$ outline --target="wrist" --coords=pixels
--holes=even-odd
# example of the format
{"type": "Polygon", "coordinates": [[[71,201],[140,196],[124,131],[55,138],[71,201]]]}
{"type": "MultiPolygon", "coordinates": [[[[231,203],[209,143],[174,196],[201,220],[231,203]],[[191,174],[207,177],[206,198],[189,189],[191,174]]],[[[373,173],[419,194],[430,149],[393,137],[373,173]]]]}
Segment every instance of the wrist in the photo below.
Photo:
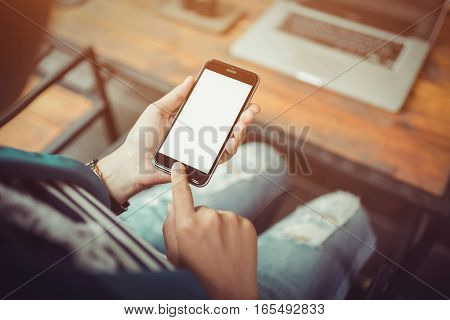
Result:
{"type": "Polygon", "coordinates": [[[117,203],[121,205],[128,201],[128,199],[138,192],[136,183],[131,172],[126,167],[128,161],[121,156],[120,148],[104,158],[100,159],[97,165],[102,175],[102,179],[108,191],[117,203]]]}

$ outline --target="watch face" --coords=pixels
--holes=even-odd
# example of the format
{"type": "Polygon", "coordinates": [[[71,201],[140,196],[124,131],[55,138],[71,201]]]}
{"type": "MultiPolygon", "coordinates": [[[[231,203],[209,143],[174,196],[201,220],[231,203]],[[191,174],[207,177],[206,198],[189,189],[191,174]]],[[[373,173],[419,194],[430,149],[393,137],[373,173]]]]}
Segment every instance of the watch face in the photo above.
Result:
{"type": "Polygon", "coordinates": [[[98,164],[98,159],[94,159],[88,163],[88,165],[90,168],[102,181],[103,183],[103,179],[102,174],[99,168],[98,167],[97,162],[98,164]]]}
{"type": "Polygon", "coordinates": [[[104,182],[102,174],[97,164],[98,163],[98,159],[94,159],[87,164],[87,165],[94,173],[100,180],[104,185],[110,201],[110,208],[113,213],[118,214],[119,214],[127,210],[129,206],[129,202],[127,200],[125,203],[121,204],[118,203],[108,190],[104,182]]]}

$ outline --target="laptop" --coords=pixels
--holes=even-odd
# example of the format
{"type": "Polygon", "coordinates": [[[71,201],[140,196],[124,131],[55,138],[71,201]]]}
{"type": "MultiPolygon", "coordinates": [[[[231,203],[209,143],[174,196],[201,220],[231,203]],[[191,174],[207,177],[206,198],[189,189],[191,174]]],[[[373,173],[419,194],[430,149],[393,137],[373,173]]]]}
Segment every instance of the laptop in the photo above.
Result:
{"type": "Polygon", "coordinates": [[[320,0],[298,1],[278,0],[231,46],[231,55],[259,64],[313,85],[322,86],[371,105],[392,112],[397,112],[401,109],[444,20],[449,0],[320,0]]]}

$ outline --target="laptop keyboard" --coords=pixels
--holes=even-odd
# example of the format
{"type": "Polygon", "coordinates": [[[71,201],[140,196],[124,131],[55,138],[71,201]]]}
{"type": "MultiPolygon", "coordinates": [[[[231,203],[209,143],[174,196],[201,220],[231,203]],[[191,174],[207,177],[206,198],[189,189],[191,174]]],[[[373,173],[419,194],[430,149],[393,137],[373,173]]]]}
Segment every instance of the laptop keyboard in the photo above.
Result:
{"type": "Polygon", "coordinates": [[[383,39],[346,28],[331,24],[309,17],[293,13],[289,14],[280,27],[280,29],[291,34],[346,52],[363,58],[367,57],[369,54],[381,46],[383,46],[365,60],[389,68],[391,68],[397,59],[404,45],[393,41],[386,44],[387,40],[383,39]]]}

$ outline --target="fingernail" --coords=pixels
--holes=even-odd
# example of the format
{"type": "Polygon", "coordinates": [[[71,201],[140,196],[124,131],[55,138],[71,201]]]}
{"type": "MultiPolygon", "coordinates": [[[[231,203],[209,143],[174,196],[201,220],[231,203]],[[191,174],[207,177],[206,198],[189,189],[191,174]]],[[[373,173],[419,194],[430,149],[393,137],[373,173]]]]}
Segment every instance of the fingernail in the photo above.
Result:
{"type": "Polygon", "coordinates": [[[184,171],[184,167],[182,163],[180,162],[175,162],[172,167],[172,170],[179,171],[184,171]]]}
{"type": "Polygon", "coordinates": [[[190,75],[186,77],[184,81],[185,82],[191,81],[192,77],[191,75],[190,75]]]}
{"type": "Polygon", "coordinates": [[[236,124],[234,128],[234,132],[236,132],[236,133],[240,131],[240,125],[238,124],[236,124]]]}

